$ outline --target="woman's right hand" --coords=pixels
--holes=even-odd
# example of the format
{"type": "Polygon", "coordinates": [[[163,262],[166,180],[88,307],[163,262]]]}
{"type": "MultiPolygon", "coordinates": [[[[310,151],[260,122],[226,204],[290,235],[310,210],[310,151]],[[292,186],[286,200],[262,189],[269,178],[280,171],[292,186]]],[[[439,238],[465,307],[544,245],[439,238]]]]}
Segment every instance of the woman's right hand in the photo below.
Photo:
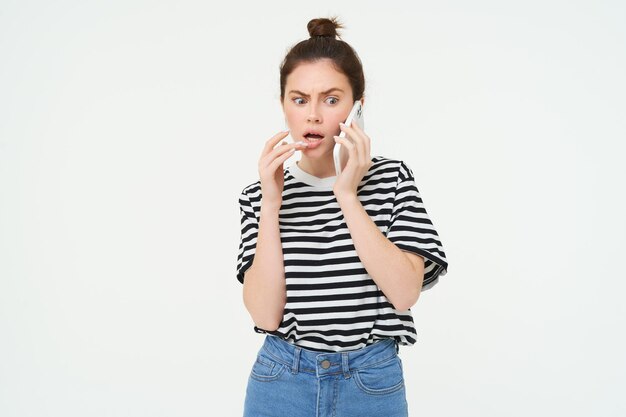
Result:
{"type": "Polygon", "coordinates": [[[262,194],[262,204],[272,206],[278,208],[282,205],[282,194],[284,186],[284,171],[283,164],[289,157],[293,155],[296,149],[300,149],[307,146],[306,143],[288,143],[284,141],[278,146],[274,148],[277,143],[288,135],[289,131],[282,131],[275,135],[266,142],[261,155],[258,166],[261,184],[262,194]]]}

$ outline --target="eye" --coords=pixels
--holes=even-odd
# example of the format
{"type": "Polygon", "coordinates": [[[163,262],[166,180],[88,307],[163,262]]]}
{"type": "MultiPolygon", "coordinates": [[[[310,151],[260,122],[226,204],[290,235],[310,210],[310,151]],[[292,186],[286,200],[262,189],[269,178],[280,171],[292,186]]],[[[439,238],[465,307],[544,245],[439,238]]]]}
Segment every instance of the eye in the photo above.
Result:
{"type": "Polygon", "coordinates": [[[300,97],[292,99],[292,101],[293,101],[297,104],[301,104],[303,103],[298,103],[297,100],[302,100],[302,98],[298,98],[300,97]]]}
{"type": "Polygon", "coordinates": [[[339,101],[338,100],[336,97],[329,97],[328,99],[334,100],[334,102],[330,104],[335,104],[339,101]]]}

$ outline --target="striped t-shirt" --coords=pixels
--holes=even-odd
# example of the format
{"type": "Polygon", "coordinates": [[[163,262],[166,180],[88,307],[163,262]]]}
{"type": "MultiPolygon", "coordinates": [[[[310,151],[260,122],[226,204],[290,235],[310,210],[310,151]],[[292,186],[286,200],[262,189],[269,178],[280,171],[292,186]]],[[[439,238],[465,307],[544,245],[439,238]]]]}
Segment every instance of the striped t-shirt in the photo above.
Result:
{"type": "MultiPolygon", "coordinates": [[[[341,210],[332,190],[336,177],[318,178],[304,171],[295,162],[284,170],[284,187],[279,215],[279,225],[283,254],[287,296],[282,321],[277,331],[269,331],[253,326],[256,332],[277,335],[300,347],[329,352],[347,351],[361,348],[379,339],[394,337],[400,345],[413,345],[416,341],[416,331],[410,310],[400,311],[395,309],[368,274],[358,256],[341,210]]],[[[372,165],[357,188],[357,196],[366,211],[382,233],[401,250],[415,253],[425,258],[425,270],[422,291],[436,285],[439,277],[446,274],[448,264],[440,239],[428,215],[415,183],[412,170],[404,161],[375,156],[372,165]]],[[[239,197],[241,221],[241,233],[237,263],[237,279],[243,284],[245,271],[251,266],[255,253],[261,204],[261,185],[260,180],[245,187],[239,197]]]]}

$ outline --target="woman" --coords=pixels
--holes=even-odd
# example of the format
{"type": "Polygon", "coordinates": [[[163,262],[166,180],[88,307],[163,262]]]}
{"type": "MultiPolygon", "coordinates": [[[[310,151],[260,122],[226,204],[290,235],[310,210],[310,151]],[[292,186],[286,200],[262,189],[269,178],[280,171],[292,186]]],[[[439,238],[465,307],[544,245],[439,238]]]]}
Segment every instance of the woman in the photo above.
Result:
{"type": "Polygon", "coordinates": [[[239,199],[242,226],[236,277],[243,285],[244,303],[255,324],[254,330],[266,336],[249,376],[243,416],[408,416],[408,408],[399,346],[415,344],[416,334],[410,308],[417,300],[422,290],[432,287],[447,270],[447,260],[437,233],[425,209],[415,184],[412,169],[403,161],[370,155],[370,139],[357,125],[341,126],[356,100],[364,101],[364,76],[360,60],[350,45],[335,37],[341,25],[334,19],[320,18],[307,23],[311,38],[295,45],[287,54],[280,68],[281,105],[294,143],[281,142],[289,131],[280,132],[266,142],[259,161],[260,180],[244,188],[239,199]],[[339,176],[335,175],[333,151],[336,142],[349,149],[349,162],[339,176]],[[283,163],[297,150],[301,152],[301,159],[284,170],[283,163]],[[342,129],[350,139],[338,137],[342,129]]]}

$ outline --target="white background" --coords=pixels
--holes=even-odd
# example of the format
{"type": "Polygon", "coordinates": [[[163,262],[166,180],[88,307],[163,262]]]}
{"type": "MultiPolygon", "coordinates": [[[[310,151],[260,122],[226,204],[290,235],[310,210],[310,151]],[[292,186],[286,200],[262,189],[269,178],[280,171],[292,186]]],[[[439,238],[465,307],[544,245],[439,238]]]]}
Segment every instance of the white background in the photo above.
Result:
{"type": "Polygon", "coordinates": [[[626,6],[618,1],[485,1],[393,2],[333,1],[302,5],[289,1],[234,3],[217,7],[206,1],[124,1],[1,1],[0,12],[0,416],[241,416],[248,373],[264,336],[254,332],[234,273],[240,235],[238,196],[242,189],[258,179],[257,161],[265,141],[285,126],[279,103],[279,65],[289,47],[308,37],[306,25],[311,18],[337,16],[346,26],[341,36],[357,50],[366,71],[365,131],[372,139],[372,154],[401,159],[413,168],[425,205],[441,237],[449,262],[448,274],[413,307],[419,342],[401,349],[411,416],[626,416],[626,310],[624,302],[625,203],[624,199],[626,120],[626,6]]]}

